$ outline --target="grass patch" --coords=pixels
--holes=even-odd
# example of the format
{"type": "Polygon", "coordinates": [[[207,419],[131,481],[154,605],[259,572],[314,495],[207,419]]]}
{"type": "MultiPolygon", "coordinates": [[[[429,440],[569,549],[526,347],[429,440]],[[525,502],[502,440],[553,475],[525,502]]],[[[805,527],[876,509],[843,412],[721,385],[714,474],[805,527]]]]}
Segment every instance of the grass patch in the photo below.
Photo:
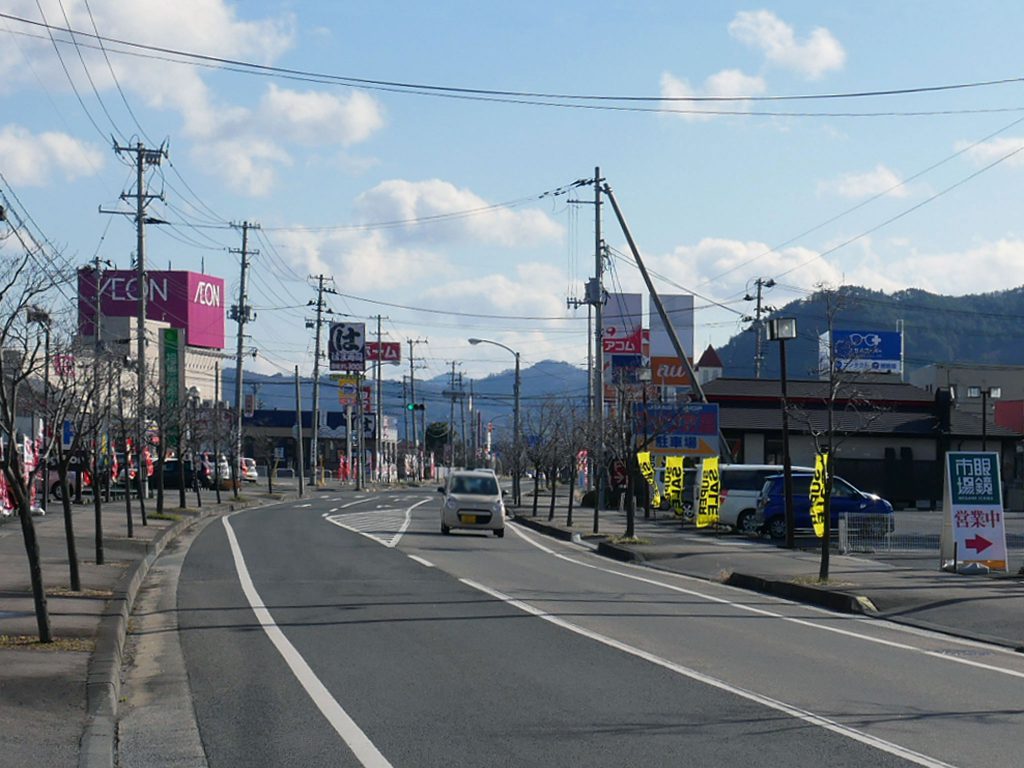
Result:
{"type": "Polygon", "coordinates": [[[651,540],[635,536],[631,537],[620,536],[622,537],[614,537],[608,540],[614,544],[637,545],[647,545],[651,544],[651,540]]]}
{"type": "Polygon", "coordinates": [[[95,646],[94,640],[90,638],[56,638],[50,643],[40,643],[36,636],[20,635],[0,635],[0,648],[21,648],[40,651],[59,651],[92,652],[95,646]]]}
{"type": "Polygon", "coordinates": [[[181,514],[165,512],[161,512],[159,513],[151,513],[147,515],[148,519],[157,520],[163,520],[175,522],[179,521],[183,519],[181,514]]]}
{"type": "Polygon", "coordinates": [[[856,586],[854,583],[835,580],[833,579],[819,580],[818,576],[806,576],[789,579],[789,583],[805,586],[814,586],[838,588],[851,587],[856,586]]]}
{"type": "Polygon", "coordinates": [[[113,591],[108,589],[84,589],[77,591],[72,591],[69,587],[61,586],[48,589],[46,591],[47,596],[54,597],[78,597],[101,598],[108,599],[114,596],[113,591]]]}

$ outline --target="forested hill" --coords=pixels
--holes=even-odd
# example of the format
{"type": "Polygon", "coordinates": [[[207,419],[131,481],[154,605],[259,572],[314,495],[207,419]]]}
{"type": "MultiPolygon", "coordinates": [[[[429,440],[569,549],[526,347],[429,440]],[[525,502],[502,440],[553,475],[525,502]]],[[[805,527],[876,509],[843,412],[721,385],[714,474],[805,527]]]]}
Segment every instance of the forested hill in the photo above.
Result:
{"type": "MultiPolygon", "coordinates": [[[[905,366],[908,371],[933,363],[1024,365],[1024,286],[994,293],[959,296],[943,296],[916,289],[909,289],[890,294],[853,286],[845,286],[830,293],[820,292],[789,304],[772,313],[771,317],[797,317],[798,339],[787,343],[787,372],[792,379],[816,376],[818,353],[818,335],[828,329],[829,304],[835,308],[833,326],[837,330],[896,331],[901,321],[904,334],[905,366]]],[[[748,377],[754,374],[754,333],[744,332],[734,337],[718,351],[722,359],[726,376],[748,377]]],[[[778,377],[779,355],[777,342],[765,341],[763,349],[762,377],[778,377]]]]}

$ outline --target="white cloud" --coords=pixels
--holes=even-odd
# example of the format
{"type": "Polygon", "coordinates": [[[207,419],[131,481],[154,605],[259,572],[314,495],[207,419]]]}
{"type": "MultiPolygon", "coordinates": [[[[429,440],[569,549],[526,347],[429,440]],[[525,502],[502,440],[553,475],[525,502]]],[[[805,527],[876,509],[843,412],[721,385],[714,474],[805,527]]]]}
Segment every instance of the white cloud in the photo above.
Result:
{"type": "Polygon", "coordinates": [[[811,79],[818,79],[826,73],[843,67],[846,55],[842,46],[828,30],[822,27],[814,28],[806,39],[798,41],[792,27],[769,11],[740,11],[730,23],[728,28],[731,35],[740,41],[763,52],[769,62],[777,66],[794,71],[811,79]]]}
{"type": "Polygon", "coordinates": [[[543,262],[531,262],[517,265],[513,275],[496,273],[459,280],[449,280],[425,291],[424,296],[433,299],[442,299],[446,305],[474,306],[482,311],[521,316],[560,317],[565,315],[564,271],[543,262]]]}
{"type": "Polygon", "coordinates": [[[260,103],[260,121],[273,134],[284,136],[307,145],[339,144],[347,146],[364,141],[384,124],[381,106],[366,92],[356,91],[345,97],[323,92],[307,91],[301,92],[280,88],[272,83],[260,103]]]}
{"type": "Polygon", "coordinates": [[[292,159],[289,154],[272,142],[259,139],[241,137],[196,146],[192,153],[193,157],[202,168],[222,179],[227,186],[242,194],[253,196],[263,196],[269,194],[273,186],[278,167],[292,165],[292,159]]]}
{"type": "MultiPolygon", "coordinates": [[[[728,69],[709,76],[699,90],[695,89],[684,79],[679,78],[668,72],[663,72],[660,83],[662,99],[685,99],[702,96],[709,97],[735,98],[759,95],[766,90],[766,84],[762,78],[755,76],[749,76],[738,70],[728,69]]],[[[744,102],[730,102],[722,104],[679,101],[663,103],[663,108],[675,110],[694,110],[690,112],[677,113],[681,118],[691,121],[699,121],[712,119],[713,115],[701,115],[700,110],[712,111],[722,109],[731,111],[744,110],[744,102]]]]}
{"type": "Polygon", "coordinates": [[[966,156],[979,165],[987,165],[1014,153],[1006,161],[1008,165],[1018,166],[1024,164],[1024,137],[1003,137],[972,146],[972,142],[962,141],[956,143],[955,150],[959,152],[966,149],[966,156]]]}
{"type": "Polygon", "coordinates": [[[35,134],[20,126],[9,124],[0,129],[0,165],[10,183],[31,186],[42,186],[49,182],[53,173],[61,173],[68,182],[78,177],[92,175],[100,171],[104,164],[106,153],[99,148],[63,133],[55,132],[46,132],[35,134]]]}
{"type": "Polygon", "coordinates": [[[879,164],[873,170],[863,173],[849,173],[832,180],[819,183],[819,192],[830,192],[849,199],[861,199],[884,193],[891,197],[898,198],[908,197],[909,191],[905,185],[901,185],[901,177],[883,164],[879,164]]]}
{"type": "Polygon", "coordinates": [[[446,217],[452,214],[470,213],[440,219],[430,223],[403,226],[390,230],[393,238],[437,243],[454,240],[466,240],[509,247],[526,246],[560,239],[563,233],[561,226],[544,213],[534,209],[519,211],[506,208],[495,208],[476,194],[439,179],[415,182],[397,179],[382,182],[357,198],[355,204],[358,220],[365,223],[400,221],[433,217],[446,217]]]}

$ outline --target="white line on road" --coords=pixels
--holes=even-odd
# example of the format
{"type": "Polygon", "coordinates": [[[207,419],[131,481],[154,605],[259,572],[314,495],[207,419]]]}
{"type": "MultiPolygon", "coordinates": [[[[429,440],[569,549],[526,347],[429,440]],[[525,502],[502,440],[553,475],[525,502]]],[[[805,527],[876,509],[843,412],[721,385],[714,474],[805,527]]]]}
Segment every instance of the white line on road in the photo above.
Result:
{"type": "Polygon", "coordinates": [[[385,546],[391,548],[395,547],[399,542],[411,523],[411,513],[413,509],[432,500],[427,498],[413,504],[404,510],[404,519],[399,529],[390,539],[386,540],[375,534],[362,529],[357,525],[351,525],[344,521],[354,518],[359,518],[358,522],[363,524],[376,519],[376,510],[360,514],[344,515],[338,515],[326,518],[327,521],[337,526],[361,535],[385,546]]]}
{"type": "Polygon", "coordinates": [[[409,554],[408,557],[413,560],[427,567],[434,568],[434,564],[427,560],[421,557],[415,555],[409,554]]]}
{"type": "Polygon", "coordinates": [[[839,723],[835,721],[766,696],[734,686],[726,682],[615,639],[572,623],[509,596],[466,578],[461,578],[461,582],[527,613],[612,648],[642,659],[683,676],[727,692],[778,711],[927,768],[953,768],[949,764],[839,723]]]}
{"type": "Polygon", "coordinates": [[[307,503],[305,504],[301,504],[295,505],[294,509],[295,508],[307,508],[312,506],[311,504],[307,503]]]}
{"type": "MultiPolygon", "coordinates": [[[[935,651],[930,651],[910,644],[893,641],[834,626],[820,624],[810,620],[787,616],[773,611],[714,596],[701,591],[687,589],[652,578],[623,572],[619,570],[581,561],[556,551],[526,535],[518,526],[512,525],[511,530],[532,546],[557,558],[581,567],[592,569],[677,592],[744,611],[885,646],[916,653],[950,662],[994,672],[1000,674],[1024,679],[1024,673],[935,651]]],[[[943,637],[946,641],[976,647],[983,647],[994,652],[1017,656],[1013,651],[961,638],[943,637]]],[[[906,634],[921,635],[923,630],[887,623],[893,630],[906,634]]],[[[879,620],[849,617],[850,621],[875,622],[879,620]]],[[[677,578],[694,579],[683,574],[670,574],[677,578]]],[[[822,610],[822,614],[835,616],[831,612],[822,610]]],[[[625,563],[623,567],[641,568],[625,563]]]]}
{"type": "Polygon", "coordinates": [[[221,519],[226,530],[236,569],[243,591],[263,630],[320,711],[353,752],[362,765],[368,768],[390,768],[391,765],[326,688],[274,621],[254,586],[235,535],[228,518],[221,519]]]}

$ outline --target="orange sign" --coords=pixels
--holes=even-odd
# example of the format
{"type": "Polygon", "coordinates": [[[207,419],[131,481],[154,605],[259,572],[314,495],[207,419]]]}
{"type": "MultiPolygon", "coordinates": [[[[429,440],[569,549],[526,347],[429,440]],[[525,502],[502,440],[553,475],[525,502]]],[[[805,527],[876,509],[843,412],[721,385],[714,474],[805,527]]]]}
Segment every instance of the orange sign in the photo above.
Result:
{"type": "Polygon", "coordinates": [[[651,373],[651,382],[656,385],[665,386],[688,386],[692,384],[685,365],[681,359],[676,357],[652,357],[650,361],[651,373]]]}

